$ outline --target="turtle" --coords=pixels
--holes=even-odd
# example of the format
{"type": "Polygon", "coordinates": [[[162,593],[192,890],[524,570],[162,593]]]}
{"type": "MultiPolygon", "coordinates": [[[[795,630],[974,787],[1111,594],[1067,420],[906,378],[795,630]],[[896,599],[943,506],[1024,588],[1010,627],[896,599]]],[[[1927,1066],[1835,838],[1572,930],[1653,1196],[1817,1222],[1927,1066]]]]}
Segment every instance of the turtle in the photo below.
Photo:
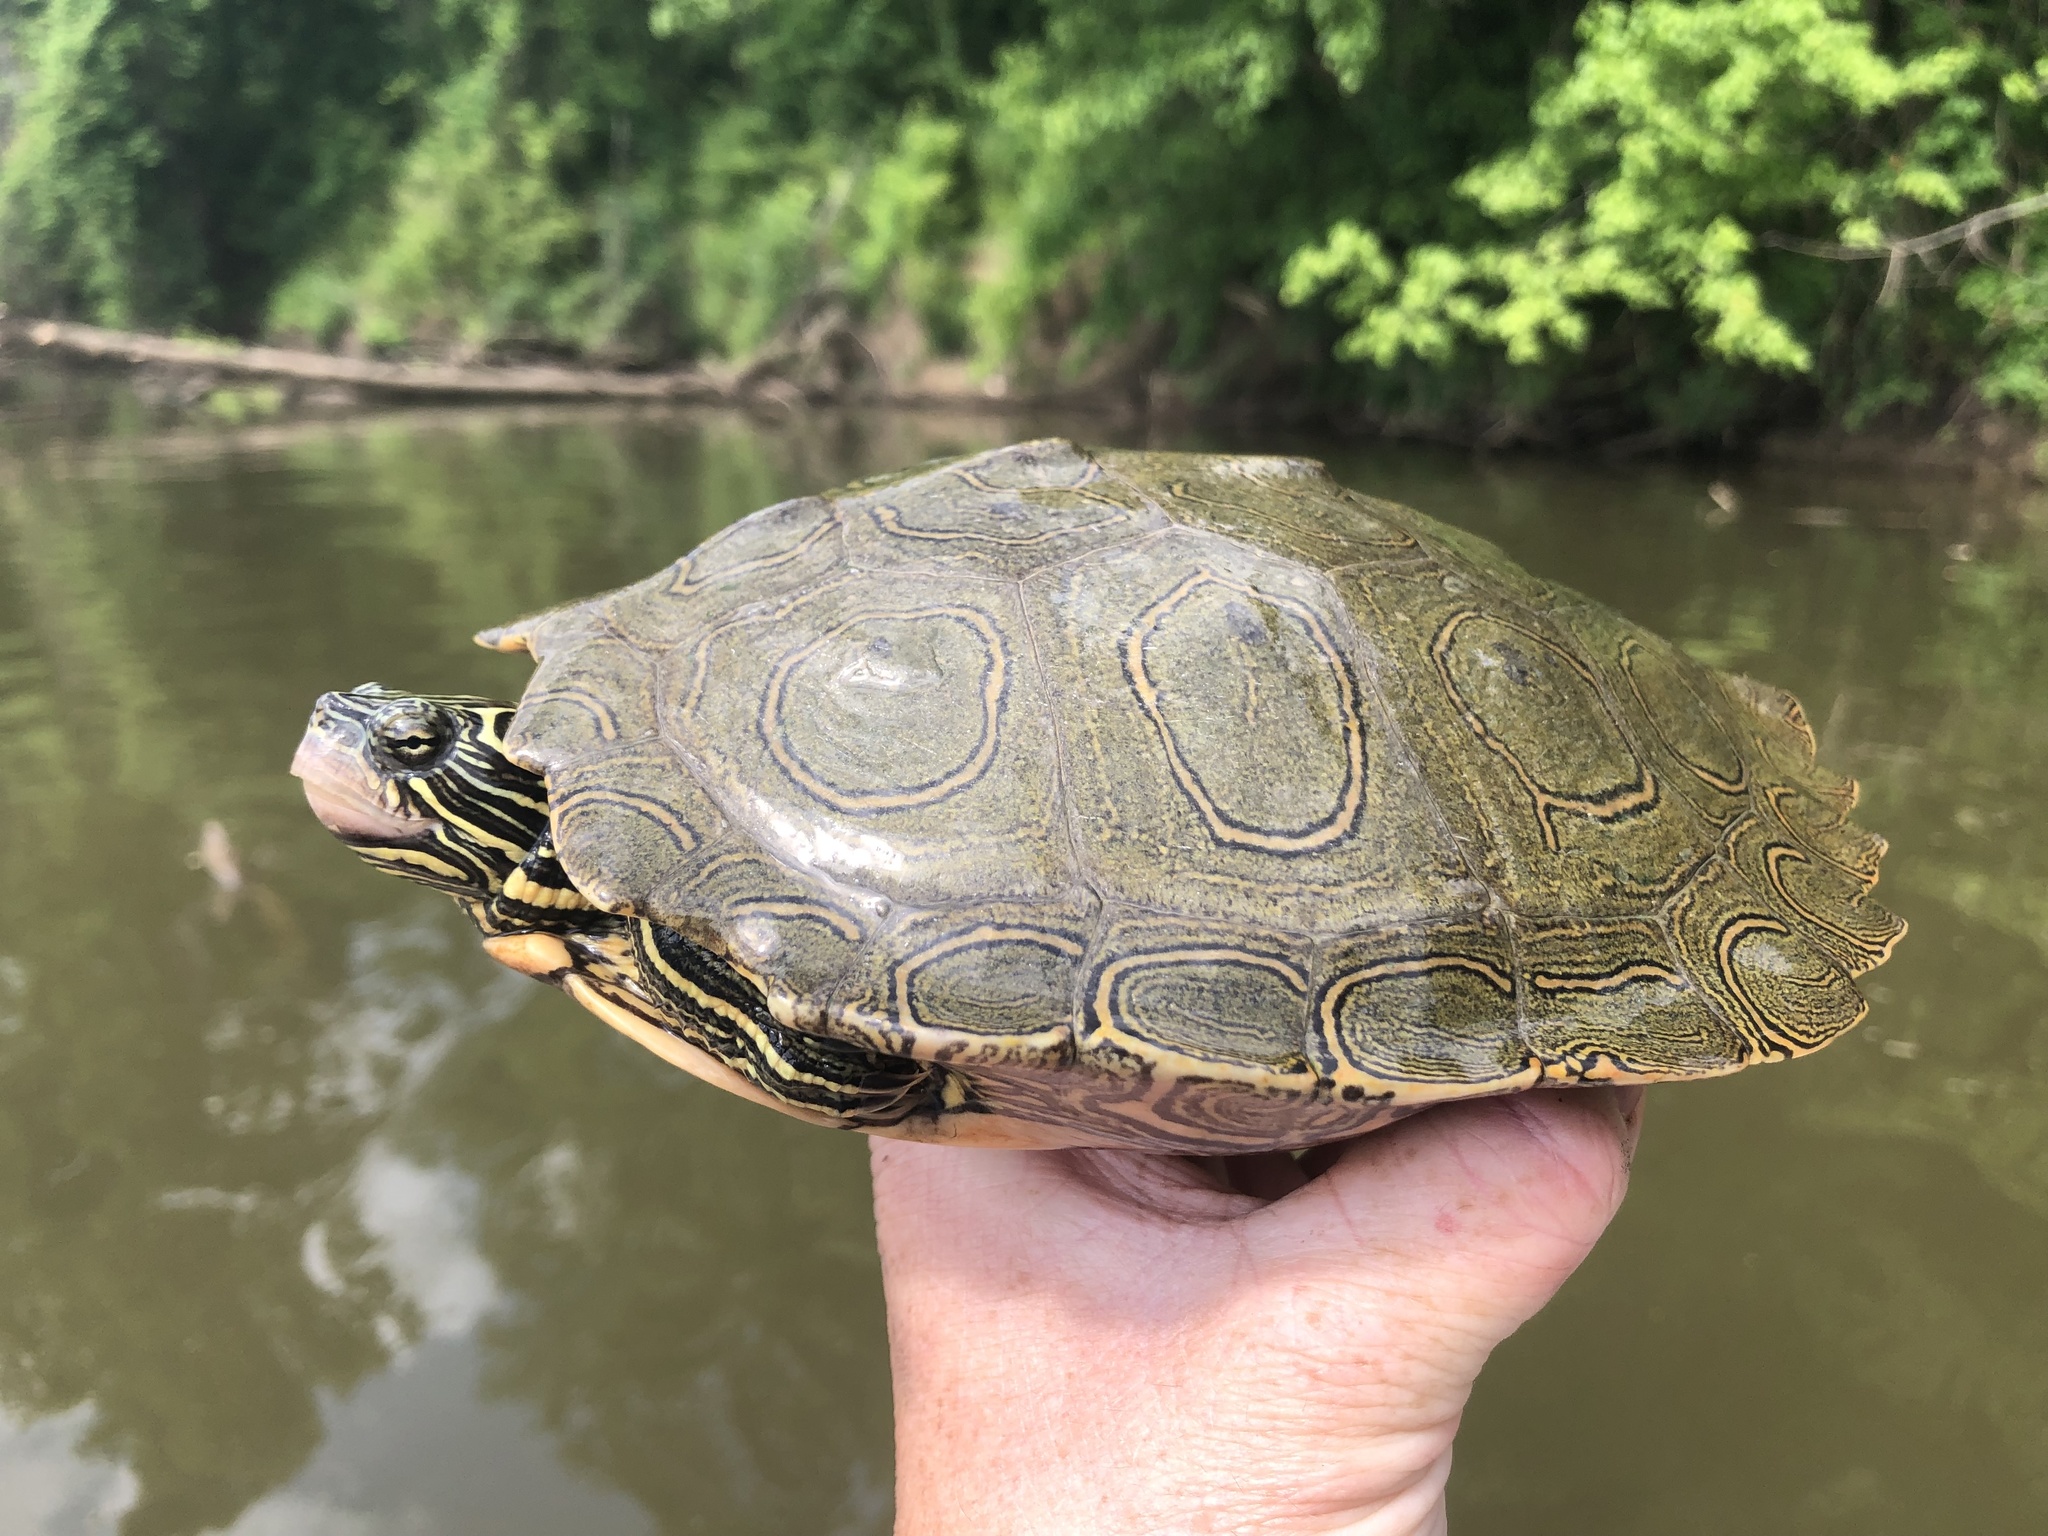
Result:
{"type": "Polygon", "coordinates": [[[1822,768],[1801,705],[1778,688],[1711,668],[1603,605],[1523,570],[1490,542],[1406,507],[1347,488],[1306,458],[1102,450],[1042,439],[906,470],[757,510],[642,582],[481,633],[478,643],[537,664],[518,703],[361,687],[320,698],[293,766],[319,819],[371,864],[454,895],[496,960],[545,981],[677,1067],[802,1120],[884,1136],[982,1146],[1122,1148],[1203,1155],[1297,1149],[1361,1133],[1436,1102],[1545,1087],[1709,1077],[1819,1049],[1865,1014],[1853,978],[1886,959],[1905,925],[1869,898],[1886,844],[1850,822],[1856,783],[1822,768]]]}

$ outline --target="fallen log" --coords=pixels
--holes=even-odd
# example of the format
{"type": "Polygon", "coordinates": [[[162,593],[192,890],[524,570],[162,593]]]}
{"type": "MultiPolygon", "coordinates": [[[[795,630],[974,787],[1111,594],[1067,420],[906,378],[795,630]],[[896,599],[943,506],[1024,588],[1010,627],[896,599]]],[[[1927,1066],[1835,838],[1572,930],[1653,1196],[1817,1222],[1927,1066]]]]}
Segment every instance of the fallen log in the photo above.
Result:
{"type": "Polygon", "coordinates": [[[743,392],[700,371],[631,372],[561,366],[507,366],[385,362],[319,352],[135,333],[66,322],[8,322],[6,332],[23,337],[36,347],[88,358],[213,370],[247,376],[289,379],[401,394],[539,399],[630,399],[714,403],[737,402],[743,392]]]}

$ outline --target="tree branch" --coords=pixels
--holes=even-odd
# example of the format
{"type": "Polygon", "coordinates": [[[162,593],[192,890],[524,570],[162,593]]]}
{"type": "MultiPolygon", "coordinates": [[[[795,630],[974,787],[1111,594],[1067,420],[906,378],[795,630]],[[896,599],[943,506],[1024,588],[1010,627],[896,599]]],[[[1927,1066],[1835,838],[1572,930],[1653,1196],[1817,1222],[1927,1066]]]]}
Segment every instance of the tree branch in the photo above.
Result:
{"type": "Polygon", "coordinates": [[[1886,260],[1888,270],[1877,302],[1886,306],[1895,301],[1903,285],[1906,262],[1913,257],[1926,258],[1932,251],[1963,241],[1967,249],[1981,260],[1992,259],[1982,239],[1986,230],[2048,209],[2048,192],[2043,192],[1980,212],[1949,226],[1919,236],[1887,240],[1878,245],[1854,246],[1811,240],[1768,232],[1758,238],[1761,245],[1835,261],[1886,260]]]}

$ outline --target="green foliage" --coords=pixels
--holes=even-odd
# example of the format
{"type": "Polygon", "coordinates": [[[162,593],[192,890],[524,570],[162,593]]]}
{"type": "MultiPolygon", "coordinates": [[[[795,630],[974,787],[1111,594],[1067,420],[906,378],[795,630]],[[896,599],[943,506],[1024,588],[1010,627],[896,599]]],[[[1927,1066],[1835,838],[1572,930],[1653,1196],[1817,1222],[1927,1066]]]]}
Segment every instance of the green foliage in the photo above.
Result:
{"type": "Polygon", "coordinates": [[[425,128],[402,156],[384,194],[279,293],[273,325],[330,338],[349,330],[372,346],[448,338],[476,345],[512,341],[587,349],[624,341],[644,352],[702,350],[737,358],[757,349],[804,303],[826,293],[912,306],[935,335],[957,336],[969,215],[958,195],[966,170],[965,132],[956,117],[970,75],[1015,28],[1005,4],[905,0],[846,8],[828,0],[585,0],[441,0],[442,50],[464,62],[426,97],[425,128]]]}
{"type": "Polygon", "coordinates": [[[504,45],[500,41],[484,59],[440,88],[428,101],[428,125],[399,165],[385,217],[343,244],[341,252],[301,269],[282,287],[270,307],[273,325],[330,339],[350,322],[371,346],[455,336],[476,344],[507,335],[572,333],[591,306],[596,276],[586,258],[593,235],[591,210],[565,197],[557,172],[586,123],[574,104],[506,99],[504,45]]]}
{"type": "Polygon", "coordinates": [[[1207,340],[1225,287],[1270,269],[1277,238],[1304,232],[1317,194],[1360,162],[1359,147],[1326,133],[1379,51],[1379,7],[1375,0],[1168,0],[1148,5],[1109,6],[1053,0],[1042,35],[1007,50],[986,93],[985,155],[994,189],[989,219],[995,261],[973,301],[977,331],[989,354],[1010,354],[1025,341],[1036,307],[1078,276],[1087,287],[1084,339],[1098,340],[1149,320],[1178,326],[1183,360],[1207,340]]]}
{"type": "Polygon", "coordinates": [[[879,327],[907,314],[931,353],[961,353],[1028,384],[1170,366],[1200,393],[1278,388],[1358,403],[1406,420],[1564,434],[1716,432],[1789,409],[1855,423],[1963,398],[2048,413],[2048,271],[2023,222],[1889,269],[1858,256],[2048,185],[2048,28],[2030,9],[1970,0],[1473,0],[1398,8],[1377,0],[343,0],[317,8],[267,0],[23,0],[2,26],[14,59],[0,163],[0,276],[15,307],[126,322],[271,331],[377,348],[509,345],[643,358],[762,355],[823,311],[879,327]]]}
{"type": "Polygon", "coordinates": [[[439,79],[422,87],[422,129],[393,161],[377,194],[358,207],[351,224],[278,290],[269,313],[272,327],[331,341],[346,332],[372,347],[455,341],[473,347],[509,340],[575,347],[599,345],[647,298],[662,276],[642,232],[659,226],[674,213],[657,180],[636,172],[647,151],[670,152],[657,130],[637,151],[632,129],[683,115],[677,95],[646,59],[646,11],[632,0],[527,4],[522,0],[439,0],[436,55],[454,62],[439,79]]]}
{"type": "Polygon", "coordinates": [[[1841,17],[1841,0],[1722,0],[1702,5],[1653,0],[1632,7],[1602,0],[1579,22],[1580,50],[1570,70],[1536,100],[1530,141],[1471,170],[1454,189],[1515,238],[1457,247],[1416,246],[1398,270],[1371,233],[1346,223],[1291,262],[1285,293],[1295,303],[1339,283],[1338,308],[1358,320],[1340,348],[1385,366],[1404,350],[1442,361],[1464,334],[1498,345],[1515,363],[1538,363],[1553,349],[1583,351],[1591,336],[1596,301],[1610,298],[1638,310],[1680,308],[1698,323],[1706,351],[1779,371],[1805,371],[1814,361],[1808,344],[1769,306],[1753,262],[1755,224],[1821,211],[1841,221],[1844,242],[1868,243],[1900,203],[1959,213],[1980,166],[1956,167],[1943,134],[1910,135],[1892,155],[1858,166],[1836,146],[1873,115],[1952,91],[1976,61],[1971,48],[1940,47],[1896,65],[1876,51],[1868,23],[1841,17]]]}
{"type": "Polygon", "coordinates": [[[962,320],[966,296],[965,257],[971,232],[971,213],[962,194],[967,135],[962,125],[914,107],[902,120],[894,142],[863,180],[854,210],[854,234],[846,249],[847,280],[854,292],[872,301],[887,295],[892,280],[937,347],[950,350],[965,342],[962,320]]]}
{"type": "Polygon", "coordinates": [[[1958,299],[1964,308],[1983,317],[1985,338],[1991,344],[1983,371],[1976,383],[1977,392],[1990,403],[2023,406],[2038,415],[2048,416],[2048,267],[2037,259],[2010,270],[1983,267],[1966,275],[1958,285],[1958,299]]]}
{"type": "MultiPolygon", "coordinates": [[[[1887,50],[1861,7],[1842,0],[1643,0],[1633,6],[1602,0],[1579,18],[1577,54],[1535,98],[1527,141],[1470,169],[1451,190],[1487,220],[1481,238],[1414,243],[1396,256],[1373,228],[1342,220],[1290,261],[1281,292],[1293,304],[1321,295],[1350,325],[1338,353],[1386,368],[1406,353],[1440,366],[1475,342],[1526,368],[1587,350],[1619,310],[1682,316],[1702,357],[1787,375],[1812,372],[1831,341],[1838,372],[1855,373],[1857,345],[1842,345],[1844,292],[1867,298],[1864,274],[1840,273],[1816,282],[1814,255],[1776,256],[1759,249],[1767,237],[1814,232],[1847,247],[1873,247],[1999,200],[2018,172],[1985,98],[1998,51],[1957,7],[1887,7],[1896,44],[1887,50]]],[[[1844,414],[1919,395],[1895,347],[1844,414]]],[[[1980,273],[1964,286],[1963,302],[2015,329],[2013,285],[1980,273]]],[[[1880,318],[1865,321],[1881,351],[1900,331],[1880,318]]],[[[2003,399],[2029,398],[2016,378],[1993,388],[2003,399]]]]}
{"type": "Polygon", "coordinates": [[[0,158],[0,297],[21,310],[75,315],[113,324],[190,324],[236,331],[258,322],[272,289],[359,201],[412,121],[404,42],[410,19],[403,0],[327,0],[314,7],[293,0],[21,0],[0,10],[0,114],[6,136],[0,158]]]}
{"type": "Polygon", "coordinates": [[[816,281],[827,225],[845,201],[844,174],[835,178],[831,161],[775,141],[772,124],[760,113],[739,110],[713,125],[698,156],[699,185],[687,237],[692,291],[691,314],[697,329],[724,356],[744,356],[764,342],[816,281]]]}

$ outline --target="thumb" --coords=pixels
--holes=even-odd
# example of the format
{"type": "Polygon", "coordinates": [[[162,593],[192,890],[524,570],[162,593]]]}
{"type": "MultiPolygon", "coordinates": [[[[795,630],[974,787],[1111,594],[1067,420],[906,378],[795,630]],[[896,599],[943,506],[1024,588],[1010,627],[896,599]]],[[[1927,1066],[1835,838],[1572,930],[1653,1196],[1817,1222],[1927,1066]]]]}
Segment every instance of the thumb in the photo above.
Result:
{"type": "Polygon", "coordinates": [[[1642,1089],[1601,1087],[1535,1091],[1435,1108],[1348,1145],[1322,1176],[1252,1219],[1255,1226],[1273,1225],[1285,1245],[1355,1252],[1362,1247],[1382,1257],[1380,1282],[1388,1291],[1406,1291],[1417,1309],[1468,1339],[1483,1355],[1541,1308],[1584,1259],[1621,1204],[1640,1124],[1642,1089]]]}

